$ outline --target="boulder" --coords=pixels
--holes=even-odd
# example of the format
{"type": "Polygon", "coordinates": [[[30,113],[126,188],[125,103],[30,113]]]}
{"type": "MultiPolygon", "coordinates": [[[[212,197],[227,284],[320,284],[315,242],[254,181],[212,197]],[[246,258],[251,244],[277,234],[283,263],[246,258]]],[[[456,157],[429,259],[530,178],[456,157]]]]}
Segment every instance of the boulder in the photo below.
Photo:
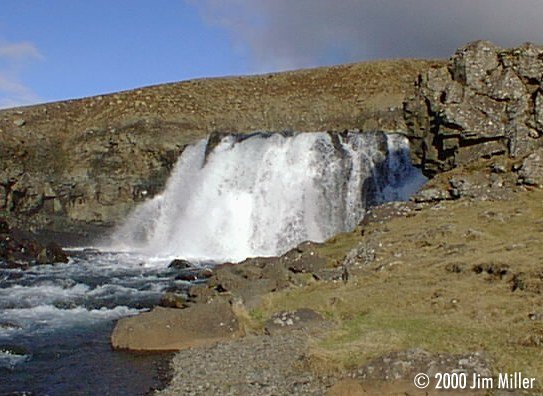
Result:
{"type": "Polygon", "coordinates": [[[38,254],[35,261],[39,264],[67,263],[69,260],[66,254],[59,245],[53,242],[49,242],[38,254]]]}
{"type": "Polygon", "coordinates": [[[210,345],[235,338],[241,335],[238,319],[234,314],[228,301],[224,299],[216,299],[207,304],[201,304],[184,309],[178,309],[157,307],[150,311],[131,317],[124,318],[118,321],[111,336],[111,343],[114,349],[119,349],[137,351],[175,351],[187,348],[210,345]]]}
{"type": "Polygon", "coordinates": [[[282,332],[296,330],[306,329],[315,325],[320,322],[324,322],[324,318],[319,313],[307,308],[303,308],[293,311],[276,312],[265,324],[265,332],[270,335],[278,334],[282,332]]]}
{"type": "Polygon", "coordinates": [[[182,270],[180,270],[178,274],[175,278],[177,280],[189,281],[190,282],[209,278],[213,275],[213,271],[209,268],[193,268],[182,270]]]}
{"type": "Polygon", "coordinates": [[[11,228],[5,220],[0,219],[0,266],[11,268],[27,268],[32,265],[42,264],[65,263],[69,261],[67,256],[60,246],[53,242],[51,242],[45,246],[40,243],[30,234],[16,228],[11,228]]]}
{"type": "Polygon", "coordinates": [[[240,298],[244,303],[246,307],[251,308],[257,305],[264,294],[284,289],[294,284],[299,285],[304,284],[310,279],[339,279],[341,275],[341,268],[333,267],[330,261],[318,253],[317,244],[310,242],[304,242],[297,247],[278,257],[263,257],[249,258],[238,264],[227,263],[215,267],[213,271],[205,268],[191,274],[194,278],[190,280],[209,278],[206,284],[195,285],[190,288],[188,293],[189,301],[199,303],[209,302],[214,296],[223,294],[240,298]]]}
{"type": "Polygon", "coordinates": [[[518,173],[520,182],[527,185],[532,185],[542,187],[543,185],[543,148],[541,148],[536,151],[525,158],[520,169],[518,173]]]}
{"type": "Polygon", "coordinates": [[[168,268],[177,269],[185,269],[192,268],[193,266],[189,261],[182,259],[175,259],[168,264],[168,268]]]}

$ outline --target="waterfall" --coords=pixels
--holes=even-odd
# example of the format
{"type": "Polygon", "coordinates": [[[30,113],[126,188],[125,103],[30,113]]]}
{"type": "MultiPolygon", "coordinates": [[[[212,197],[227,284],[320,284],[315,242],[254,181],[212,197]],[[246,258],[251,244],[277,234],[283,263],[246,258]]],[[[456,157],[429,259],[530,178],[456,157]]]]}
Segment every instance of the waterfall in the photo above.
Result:
{"type": "Polygon", "coordinates": [[[418,170],[411,166],[408,142],[404,136],[394,134],[349,132],[340,134],[320,133],[229,135],[201,141],[186,148],[180,157],[168,181],[164,192],[137,207],[122,226],[117,229],[113,238],[117,249],[137,251],[154,256],[174,256],[196,261],[240,261],[248,257],[280,255],[305,240],[321,242],[337,233],[351,230],[362,220],[367,206],[385,201],[407,199],[425,180],[418,170]]]}

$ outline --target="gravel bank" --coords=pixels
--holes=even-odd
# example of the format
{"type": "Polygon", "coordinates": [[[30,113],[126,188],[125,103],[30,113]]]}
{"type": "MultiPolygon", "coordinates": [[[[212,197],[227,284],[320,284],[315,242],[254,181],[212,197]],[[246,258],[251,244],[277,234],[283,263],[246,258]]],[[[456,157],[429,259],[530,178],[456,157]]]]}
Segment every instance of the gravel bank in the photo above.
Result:
{"type": "Polygon", "coordinates": [[[336,382],[334,378],[317,376],[304,368],[305,364],[308,337],[304,332],[295,331],[274,336],[262,335],[246,337],[242,339],[209,347],[184,350],[177,353],[171,363],[174,374],[171,384],[165,390],[155,393],[162,396],[171,395],[278,395],[322,395],[336,382]]]}

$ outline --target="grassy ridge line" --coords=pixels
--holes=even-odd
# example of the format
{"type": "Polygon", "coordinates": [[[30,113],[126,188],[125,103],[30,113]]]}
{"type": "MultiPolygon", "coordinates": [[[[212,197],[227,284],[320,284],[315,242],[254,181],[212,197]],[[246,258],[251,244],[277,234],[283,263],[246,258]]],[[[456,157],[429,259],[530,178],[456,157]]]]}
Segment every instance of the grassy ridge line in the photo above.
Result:
{"type": "MultiPolygon", "coordinates": [[[[138,89],[74,100],[63,101],[0,111],[0,135],[4,146],[17,145],[22,136],[17,131],[31,132],[34,137],[48,139],[77,139],[86,129],[93,128],[97,129],[129,124],[140,119],[151,119],[180,126],[190,141],[216,130],[251,131],[261,129],[279,130],[286,129],[311,131],[335,128],[351,127],[361,114],[400,106],[404,95],[410,90],[417,75],[429,67],[444,62],[417,60],[393,60],[389,61],[371,62],[254,76],[202,79],[159,85],[138,89]],[[21,118],[26,122],[23,128],[13,124],[21,118]]],[[[32,147],[32,141],[25,141],[25,147],[32,147]]],[[[173,133],[166,126],[165,133],[173,133]]]]}

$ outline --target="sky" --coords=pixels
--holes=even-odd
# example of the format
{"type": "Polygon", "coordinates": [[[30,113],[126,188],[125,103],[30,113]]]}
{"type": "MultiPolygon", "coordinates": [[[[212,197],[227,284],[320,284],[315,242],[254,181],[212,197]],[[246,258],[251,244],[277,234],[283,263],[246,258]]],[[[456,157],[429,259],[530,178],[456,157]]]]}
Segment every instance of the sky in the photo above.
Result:
{"type": "Polygon", "coordinates": [[[515,46],[527,41],[543,44],[543,0],[106,0],[0,0],[0,108],[84,97],[152,85],[195,78],[252,74],[371,60],[405,57],[420,58],[442,58],[451,56],[455,49],[473,40],[486,39],[505,47],[515,46]]]}

